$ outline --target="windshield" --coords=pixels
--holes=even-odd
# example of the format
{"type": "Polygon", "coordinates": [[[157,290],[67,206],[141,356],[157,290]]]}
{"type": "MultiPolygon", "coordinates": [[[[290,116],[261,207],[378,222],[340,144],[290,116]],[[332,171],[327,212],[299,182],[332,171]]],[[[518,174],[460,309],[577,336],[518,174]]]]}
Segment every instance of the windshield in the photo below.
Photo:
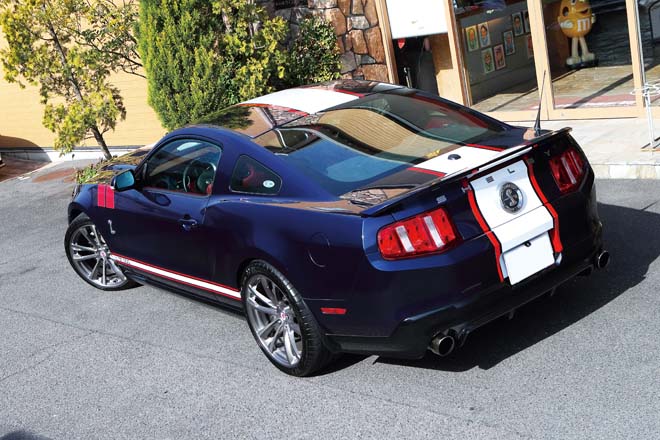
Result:
{"type": "Polygon", "coordinates": [[[317,182],[328,191],[338,196],[365,187],[391,188],[396,187],[410,187],[419,182],[388,178],[394,174],[408,170],[412,166],[446,154],[462,146],[496,136],[508,128],[504,125],[459,106],[415,91],[379,93],[312,115],[307,116],[270,131],[254,139],[258,143],[264,146],[317,182]]]}

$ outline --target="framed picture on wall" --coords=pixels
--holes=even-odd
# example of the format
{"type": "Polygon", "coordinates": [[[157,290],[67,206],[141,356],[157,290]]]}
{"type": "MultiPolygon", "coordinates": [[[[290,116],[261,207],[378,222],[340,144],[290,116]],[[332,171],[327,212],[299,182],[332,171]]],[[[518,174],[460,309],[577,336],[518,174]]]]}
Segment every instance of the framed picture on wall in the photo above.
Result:
{"type": "Polygon", "coordinates": [[[477,32],[477,26],[473,25],[465,28],[466,40],[468,51],[471,52],[475,51],[479,49],[479,40],[477,32]]]}
{"type": "Polygon", "coordinates": [[[532,39],[531,35],[527,35],[526,39],[527,53],[527,58],[530,59],[534,57],[534,52],[532,39]]]}
{"type": "Polygon", "coordinates": [[[491,41],[490,36],[488,24],[487,22],[483,22],[483,23],[478,24],[478,28],[479,40],[480,46],[483,48],[487,47],[491,45],[491,41]]]}
{"type": "Polygon", "coordinates": [[[481,51],[481,55],[482,63],[484,74],[492,73],[495,69],[493,53],[493,48],[489,48],[481,51]]]}
{"type": "Polygon", "coordinates": [[[498,70],[502,69],[506,67],[505,54],[505,52],[503,44],[498,44],[500,45],[494,46],[494,49],[495,69],[498,70]]]}
{"type": "Polygon", "coordinates": [[[506,55],[511,55],[515,54],[515,42],[514,38],[513,31],[510,30],[503,33],[503,37],[502,38],[506,55]]]}
{"type": "Polygon", "coordinates": [[[524,34],[524,26],[521,12],[517,12],[517,13],[512,14],[512,24],[513,32],[515,36],[519,36],[524,34]]]}
{"type": "Polygon", "coordinates": [[[530,33],[531,31],[530,25],[529,16],[528,10],[524,10],[526,11],[523,11],[523,17],[524,29],[525,33],[530,33]]]}

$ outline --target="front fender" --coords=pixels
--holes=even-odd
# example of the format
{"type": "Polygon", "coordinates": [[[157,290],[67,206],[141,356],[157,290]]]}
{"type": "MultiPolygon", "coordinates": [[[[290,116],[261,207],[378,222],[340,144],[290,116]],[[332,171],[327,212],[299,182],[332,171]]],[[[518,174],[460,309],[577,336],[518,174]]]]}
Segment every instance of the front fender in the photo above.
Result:
{"type": "Polygon", "coordinates": [[[69,203],[67,211],[68,215],[68,222],[69,224],[82,213],[84,213],[89,216],[90,212],[93,207],[93,199],[94,188],[98,185],[88,184],[79,185],[74,192],[74,196],[71,202],[69,203]]]}

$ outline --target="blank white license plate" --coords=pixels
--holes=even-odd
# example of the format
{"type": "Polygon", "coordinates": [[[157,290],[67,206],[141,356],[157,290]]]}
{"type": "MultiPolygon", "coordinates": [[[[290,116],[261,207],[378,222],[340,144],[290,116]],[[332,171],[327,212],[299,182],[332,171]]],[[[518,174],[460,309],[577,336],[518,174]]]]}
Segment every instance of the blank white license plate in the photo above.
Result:
{"type": "Polygon", "coordinates": [[[546,232],[510,250],[503,253],[503,257],[510,283],[513,285],[546,268],[554,263],[554,257],[552,247],[548,233],[546,232]]]}

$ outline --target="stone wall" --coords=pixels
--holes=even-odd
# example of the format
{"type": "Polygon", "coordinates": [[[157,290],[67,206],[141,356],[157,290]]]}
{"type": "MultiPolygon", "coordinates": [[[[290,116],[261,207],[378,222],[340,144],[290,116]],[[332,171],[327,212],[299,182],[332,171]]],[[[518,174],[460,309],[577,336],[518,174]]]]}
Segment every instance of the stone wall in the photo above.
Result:
{"type": "Polygon", "coordinates": [[[306,16],[315,15],[322,17],[333,25],[337,39],[337,44],[341,53],[341,73],[344,78],[375,80],[389,82],[385,58],[385,54],[376,9],[375,0],[307,0],[306,4],[301,0],[289,0],[289,4],[294,6],[287,8],[276,8],[275,5],[282,2],[276,0],[264,0],[264,4],[270,13],[283,17],[289,24],[292,34],[297,31],[299,21],[306,16]]]}

